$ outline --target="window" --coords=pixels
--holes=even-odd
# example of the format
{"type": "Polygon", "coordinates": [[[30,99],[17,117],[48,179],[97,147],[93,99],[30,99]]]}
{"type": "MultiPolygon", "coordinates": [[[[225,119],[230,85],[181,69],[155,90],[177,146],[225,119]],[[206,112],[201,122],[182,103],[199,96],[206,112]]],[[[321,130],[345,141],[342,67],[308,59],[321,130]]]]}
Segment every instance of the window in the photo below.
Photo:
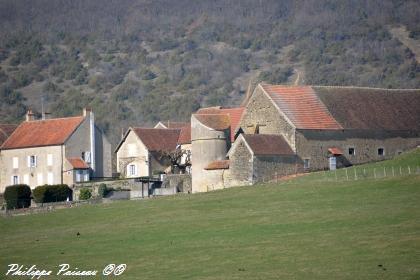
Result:
{"type": "Polygon", "coordinates": [[[378,148],[378,151],[377,152],[379,156],[384,156],[385,155],[385,151],[384,148],[378,148]]]}
{"type": "Polygon", "coordinates": [[[17,175],[13,175],[15,176],[12,176],[12,180],[11,181],[12,185],[16,185],[19,184],[19,177],[17,175]]]}
{"type": "Polygon", "coordinates": [[[81,182],[82,180],[82,170],[76,170],[76,182],[81,182]]]}
{"type": "Polygon", "coordinates": [[[29,185],[29,175],[27,174],[26,173],[23,177],[23,183],[27,185],[29,185]]]}
{"type": "Polygon", "coordinates": [[[13,157],[13,161],[12,159],[13,163],[13,168],[16,169],[18,168],[18,157],[13,157]]]}
{"type": "Polygon", "coordinates": [[[53,164],[53,155],[51,154],[47,154],[47,164],[48,166],[52,166],[53,164]]]}
{"type": "Polygon", "coordinates": [[[37,184],[39,185],[43,185],[43,174],[42,173],[38,173],[37,176],[37,184]]]}
{"type": "Polygon", "coordinates": [[[128,167],[128,175],[131,176],[137,175],[136,169],[136,165],[134,164],[130,164],[128,167]]]}
{"type": "Polygon", "coordinates": [[[310,168],[310,160],[309,159],[305,159],[303,160],[304,166],[304,168],[305,170],[310,168]]]}
{"type": "Polygon", "coordinates": [[[37,165],[37,157],[34,155],[32,155],[28,157],[28,167],[36,167],[37,165]]]}
{"type": "Polygon", "coordinates": [[[91,163],[91,155],[90,151],[85,151],[87,152],[82,152],[82,159],[87,163],[91,163]]]}
{"type": "Polygon", "coordinates": [[[52,172],[48,172],[47,175],[47,183],[48,185],[52,185],[53,183],[53,174],[52,172]]]}
{"type": "Polygon", "coordinates": [[[354,147],[350,147],[349,149],[348,147],[348,154],[351,155],[355,155],[355,148],[354,147]]]}

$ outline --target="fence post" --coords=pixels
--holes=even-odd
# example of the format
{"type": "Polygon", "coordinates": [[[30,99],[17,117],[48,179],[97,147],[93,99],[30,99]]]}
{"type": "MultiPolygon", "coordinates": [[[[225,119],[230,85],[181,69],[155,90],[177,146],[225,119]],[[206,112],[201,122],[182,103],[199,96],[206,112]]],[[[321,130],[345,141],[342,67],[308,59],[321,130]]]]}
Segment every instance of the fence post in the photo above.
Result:
{"type": "Polygon", "coordinates": [[[355,180],[358,180],[357,174],[357,170],[358,169],[354,168],[354,172],[355,180]]]}
{"type": "Polygon", "coordinates": [[[384,165],[384,177],[386,177],[386,167],[384,165]]]}
{"type": "Polygon", "coordinates": [[[395,177],[394,167],[392,165],[392,176],[395,177]]]}
{"type": "Polygon", "coordinates": [[[345,169],[346,173],[346,177],[347,181],[349,180],[348,173],[348,169],[347,168],[345,169]]]}
{"type": "Polygon", "coordinates": [[[402,175],[402,168],[403,167],[399,166],[400,175],[402,175]]]}
{"type": "Polygon", "coordinates": [[[338,181],[337,174],[337,170],[335,170],[335,181],[338,181]]]}
{"type": "Polygon", "coordinates": [[[408,167],[408,171],[411,176],[411,169],[409,165],[408,167]]]}
{"type": "Polygon", "coordinates": [[[277,184],[278,182],[278,177],[277,172],[275,172],[276,182],[277,184]]]}
{"type": "Polygon", "coordinates": [[[373,172],[374,170],[374,179],[376,179],[376,168],[374,168],[373,172]]]}

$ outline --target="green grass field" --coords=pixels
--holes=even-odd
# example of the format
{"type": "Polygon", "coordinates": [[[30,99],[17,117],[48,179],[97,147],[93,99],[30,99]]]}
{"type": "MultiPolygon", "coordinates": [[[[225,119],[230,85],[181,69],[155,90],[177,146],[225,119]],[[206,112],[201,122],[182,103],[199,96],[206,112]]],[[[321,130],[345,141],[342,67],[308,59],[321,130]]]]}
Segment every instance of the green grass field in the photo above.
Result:
{"type": "MultiPolygon", "coordinates": [[[[4,279],[8,264],[15,263],[56,271],[59,264],[68,263],[74,268],[101,271],[109,263],[127,263],[127,269],[118,279],[420,279],[420,175],[406,175],[377,179],[362,179],[346,181],[327,181],[329,173],[319,172],[286,182],[229,189],[202,194],[172,196],[141,201],[126,201],[107,204],[83,206],[49,213],[0,219],[0,279],[4,279]]],[[[406,164],[420,165],[420,150],[391,161],[374,164],[378,167],[406,164]]],[[[67,279],[55,276],[40,279],[67,279]]]]}

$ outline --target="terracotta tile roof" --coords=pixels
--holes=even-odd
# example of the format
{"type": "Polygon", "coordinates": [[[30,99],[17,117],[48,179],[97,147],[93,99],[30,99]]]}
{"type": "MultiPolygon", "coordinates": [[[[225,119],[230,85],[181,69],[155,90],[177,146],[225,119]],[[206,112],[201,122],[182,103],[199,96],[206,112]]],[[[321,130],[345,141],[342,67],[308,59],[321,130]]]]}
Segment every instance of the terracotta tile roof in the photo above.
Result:
{"type": "Polygon", "coordinates": [[[74,169],[89,169],[89,167],[87,163],[81,158],[75,157],[70,157],[72,158],[67,158],[67,160],[71,165],[74,169]]]}
{"type": "Polygon", "coordinates": [[[264,90],[279,108],[293,124],[296,128],[305,129],[342,129],[342,126],[333,118],[324,104],[319,99],[312,88],[308,86],[286,86],[261,84],[264,90]]]}
{"type": "Polygon", "coordinates": [[[177,145],[181,130],[179,129],[170,129],[148,128],[141,128],[135,127],[130,130],[134,131],[139,138],[149,151],[152,151],[156,152],[161,151],[170,152],[175,150],[177,145]]]}
{"type": "Polygon", "coordinates": [[[190,144],[191,142],[191,125],[189,122],[187,125],[181,128],[180,134],[178,140],[178,144],[190,144]]]}
{"type": "Polygon", "coordinates": [[[33,147],[57,145],[63,144],[71,135],[84,119],[84,117],[78,116],[80,117],[75,117],[52,119],[45,120],[27,121],[24,122],[19,125],[12,134],[3,144],[1,148],[4,149],[12,149],[33,147]]]}
{"type": "Polygon", "coordinates": [[[210,163],[203,169],[208,170],[214,170],[225,169],[229,169],[229,160],[218,160],[210,163]]]}
{"type": "Polygon", "coordinates": [[[328,150],[331,154],[336,155],[342,155],[343,153],[339,148],[335,147],[330,147],[332,148],[328,148],[328,150]]]}
{"type": "Polygon", "coordinates": [[[280,135],[255,134],[242,134],[246,142],[249,146],[255,155],[293,155],[295,154],[289,145],[284,138],[280,135]]]}
{"type": "Polygon", "coordinates": [[[197,111],[196,114],[225,114],[229,115],[230,119],[230,124],[231,130],[230,134],[232,143],[234,139],[236,131],[239,127],[240,122],[243,114],[245,110],[245,107],[228,108],[218,107],[209,107],[207,108],[202,108],[197,111]]]}
{"type": "Polygon", "coordinates": [[[420,89],[413,90],[405,89],[384,89],[351,87],[318,87],[314,86],[313,88],[319,98],[324,104],[334,118],[346,129],[393,130],[397,130],[420,131],[420,89]]]}
{"type": "Polygon", "coordinates": [[[0,124],[0,146],[2,145],[13,132],[17,127],[19,125],[7,124],[0,124]]]}
{"type": "Polygon", "coordinates": [[[230,119],[229,115],[225,114],[195,114],[196,119],[200,121],[201,123],[210,128],[217,130],[224,130],[230,128],[230,119]]]}

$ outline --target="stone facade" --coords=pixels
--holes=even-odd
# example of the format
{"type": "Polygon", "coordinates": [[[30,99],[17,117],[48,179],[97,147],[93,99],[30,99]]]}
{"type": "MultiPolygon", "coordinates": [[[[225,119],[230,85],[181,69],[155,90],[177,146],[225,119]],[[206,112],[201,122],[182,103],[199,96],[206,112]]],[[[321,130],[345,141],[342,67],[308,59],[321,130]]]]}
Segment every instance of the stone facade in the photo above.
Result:
{"type": "Polygon", "coordinates": [[[95,155],[95,161],[89,164],[95,164],[91,171],[91,177],[112,177],[111,154],[111,146],[103,133],[91,122],[92,114],[86,115],[82,122],[62,145],[45,146],[10,149],[2,149],[0,155],[0,171],[1,175],[0,188],[0,192],[4,192],[5,187],[15,182],[27,184],[32,188],[45,184],[66,184],[71,185],[76,182],[76,177],[73,168],[66,159],[70,157],[82,157],[82,154],[88,152],[95,155]],[[93,147],[95,152],[92,152],[91,135],[91,126],[95,127],[95,141],[93,147]],[[29,158],[32,156],[36,158],[36,164],[29,164],[29,158]]]}
{"type": "Polygon", "coordinates": [[[239,125],[246,134],[253,134],[255,133],[264,134],[283,135],[286,140],[292,149],[295,150],[295,128],[285,117],[268,97],[262,88],[259,85],[255,90],[248,103],[244,114],[239,125]]]}
{"type": "Polygon", "coordinates": [[[321,130],[297,130],[296,137],[296,143],[299,167],[299,172],[303,171],[303,159],[309,159],[309,168],[306,170],[317,170],[328,169],[329,165],[328,156],[329,158],[328,149],[332,147],[337,147],[344,153],[336,159],[341,161],[344,166],[360,164],[374,161],[378,161],[392,158],[403,151],[414,148],[420,144],[420,135],[418,132],[400,131],[382,131],[350,130],[331,131],[321,130]],[[348,148],[354,148],[354,154],[350,156],[348,148]],[[384,149],[383,155],[378,154],[378,148],[384,149]]]}
{"type": "Polygon", "coordinates": [[[123,178],[137,177],[148,176],[152,175],[150,168],[150,159],[149,152],[146,147],[132,130],[130,130],[124,141],[118,149],[117,153],[117,170],[123,178]],[[134,165],[134,173],[128,170],[130,165],[134,165]]]}
{"type": "Polygon", "coordinates": [[[192,192],[207,192],[209,186],[214,189],[223,187],[223,180],[220,179],[224,172],[213,172],[204,169],[210,162],[217,160],[224,160],[228,151],[230,140],[229,142],[230,137],[229,128],[221,130],[216,130],[206,126],[196,119],[194,114],[191,119],[191,123],[192,129],[191,133],[192,147],[192,192]]]}

